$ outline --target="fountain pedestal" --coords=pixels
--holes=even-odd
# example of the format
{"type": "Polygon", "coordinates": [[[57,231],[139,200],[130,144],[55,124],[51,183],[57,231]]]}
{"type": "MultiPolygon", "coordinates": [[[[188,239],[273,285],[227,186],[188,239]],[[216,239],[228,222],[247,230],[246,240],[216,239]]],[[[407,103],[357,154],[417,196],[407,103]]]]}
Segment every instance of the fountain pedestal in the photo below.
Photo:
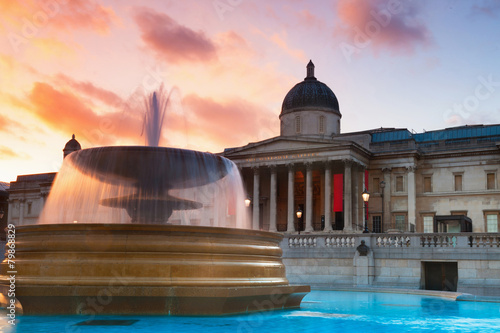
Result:
{"type": "MultiPolygon", "coordinates": [[[[279,244],[282,236],[276,233],[238,229],[189,226],[118,224],[85,224],[84,223],[22,226],[16,228],[16,294],[25,314],[164,314],[189,315],[217,315],[299,307],[302,299],[311,289],[307,286],[290,286],[286,277],[279,244]]],[[[0,282],[3,292],[9,288],[7,261],[1,264],[0,282]]]]}

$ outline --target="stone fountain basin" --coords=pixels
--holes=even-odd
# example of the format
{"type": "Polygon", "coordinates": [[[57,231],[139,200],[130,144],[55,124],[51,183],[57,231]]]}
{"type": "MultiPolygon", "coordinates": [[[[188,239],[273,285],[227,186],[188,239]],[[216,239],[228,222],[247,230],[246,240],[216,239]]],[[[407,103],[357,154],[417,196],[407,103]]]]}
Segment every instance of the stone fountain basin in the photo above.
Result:
{"type": "Polygon", "coordinates": [[[138,146],[111,146],[85,149],[74,152],[68,156],[69,161],[82,173],[96,178],[103,182],[119,185],[128,184],[145,191],[164,191],[170,189],[188,188],[212,183],[222,178],[228,173],[230,166],[229,161],[222,157],[207,153],[183,149],[160,147],[138,146]]]}
{"type": "MultiPolygon", "coordinates": [[[[307,286],[289,286],[279,244],[282,238],[281,234],[252,230],[191,226],[118,224],[84,224],[76,223],[22,226],[16,227],[16,296],[23,308],[24,314],[87,314],[91,313],[138,314],[214,315],[299,307],[302,299],[311,289],[307,286]]],[[[4,294],[9,285],[7,260],[1,263],[1,283],[4,294]]]]}

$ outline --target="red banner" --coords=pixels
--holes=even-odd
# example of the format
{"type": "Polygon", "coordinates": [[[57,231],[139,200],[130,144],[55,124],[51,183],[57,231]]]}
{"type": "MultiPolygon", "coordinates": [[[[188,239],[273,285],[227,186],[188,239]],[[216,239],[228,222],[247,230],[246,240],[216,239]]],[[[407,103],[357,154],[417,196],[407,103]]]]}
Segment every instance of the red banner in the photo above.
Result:
{"type": "Polygon", "coordinates": [[[333,178],[334,184],[333,206],[333,211],[336,212],[342,212],[343,210],[343,174],[334,174],[333,178]]]}

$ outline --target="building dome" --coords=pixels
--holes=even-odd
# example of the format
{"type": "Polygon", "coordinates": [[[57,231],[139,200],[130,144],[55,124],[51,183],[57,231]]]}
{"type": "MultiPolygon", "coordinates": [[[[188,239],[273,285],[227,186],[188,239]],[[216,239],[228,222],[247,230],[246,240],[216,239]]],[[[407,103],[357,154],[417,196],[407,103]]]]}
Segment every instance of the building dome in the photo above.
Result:
{"type": "Polygon", "coordinates": [[[307,76],[303,81],[297,84],[288,92],[283,101],[282,108],[280,115],[281,129],[281,136],[307,136],[324,138],[339,134],[340,132],[340,119],[342,116],[339,110],[339,104],[337,98],[331,89],[325,84],[317,80],[314,74],[314,64],[310,60],[307,66],[307,76]]]}
{"type": "Polygon", "coordinates": [[[283,101],[281,115],[297,111],[311,110],[324,111],[329,111],[337,114],[341,116],[339,109],[339,103],[333,91],[325,84],[317,80],[314,76],[314,65],[311,60],[307,66],[307,77],[301,82],[297,84],[288,92],[283,101]]]}
{"type": "Polygon", "coordinates": [[[72,139],[67,142],[63,150],[63,151],[64,158],[69,154],[74,151],[76,151],[81,150],[81,146],[79,142],[75,139],[75,135],[73,133],[72,138],[72,139]]]}

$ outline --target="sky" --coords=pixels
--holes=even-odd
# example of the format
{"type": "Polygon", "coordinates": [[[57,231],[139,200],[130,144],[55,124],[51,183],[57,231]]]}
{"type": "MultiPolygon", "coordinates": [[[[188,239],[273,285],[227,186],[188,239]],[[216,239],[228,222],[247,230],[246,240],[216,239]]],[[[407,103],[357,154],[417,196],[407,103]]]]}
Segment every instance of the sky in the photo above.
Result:
{"type": "Polygon", "coordinates": [[[146,139],[142,133],[145,97],[161,87],[171,95],[163,130],[161,145],[218,153],[225,148],[241,146],[279,135],[279,115],[283,99],[288,91],[306,76],[306,65],[311,58],[316,67],[315,76],[331,88],[339,99],[342,133],[385,127],[405,128],[418,132],[463,125],[500,124],[500,0],[457,1],[453,0],[303,0],[188,0],[178,1],[10,0],[0,2],[0,181],[14,181],[18,175],[58,171],[62,163],[62,149],[73,133],[84,148],[113,145],[143,145],[146,139]]]}

